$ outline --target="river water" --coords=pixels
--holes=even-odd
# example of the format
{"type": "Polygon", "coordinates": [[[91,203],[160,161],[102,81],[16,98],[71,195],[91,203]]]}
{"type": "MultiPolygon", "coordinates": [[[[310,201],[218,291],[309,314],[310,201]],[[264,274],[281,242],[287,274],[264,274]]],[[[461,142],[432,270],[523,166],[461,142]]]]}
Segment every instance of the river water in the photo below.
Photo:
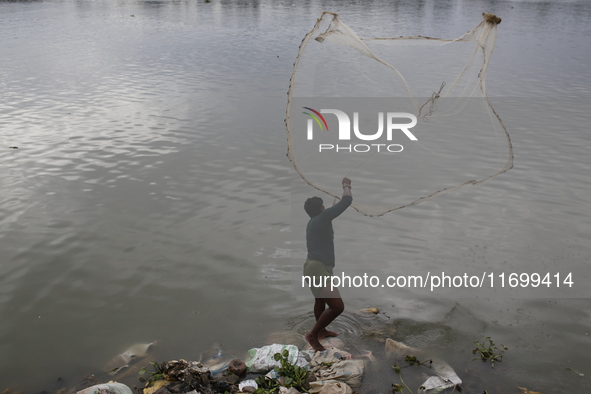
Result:
{"type": "MultiPolygon", "coordinates": [[[[247,349],[265,344],[273,333],[304,334],[313,323],[311,294],[293,283],[292,273],[300,270],[304,257],[305,214],[300,206],[315,191],[294,172],[288,159],[284,121],[287,90],[298,45],[324,10],[334,11],[362,36],[410,36],[457,37],[478,24],[484,11],[503,17],[487,78],[487,93],[513,139],[515,168],[481,185],[376,218],[350,210],[336,221],[337,268],[355,275],[372,272],[372,262],[389,261],[388,269],[404,274],[406,267],[475,275],[483,272],[573,274],[574,286],[548,289],[518,288],[426,294],[394,288],[358,296],[343,289],[347,310],[333,325],[353,351],[372,350],[379,360],[368,370],[363,391],[389,392],[391,383],[400,383],[373,332],[378,331],[446,360],[464,380],[465,392],[514,393],[519,386],[544,393],[586,393],[591,385],[589,280],[591,213],[590,115],[591,79],[591,3],[584,1],[217,1],[0,1],[0,339],[0,387],[36,392],[74,384],[88,373],[101,374],[107,360],[136,343],[158,341],[149,358],[158,361],[183,358],[193,360],[216,342],[228,353],[241,357],[247,349]],[[474,342],[488,336],[509,348],[495,368],[473,359],[474,342]],[[383,312],[374,318],[354,314],[357,309],[376,306],[383,312]]],[[[423,378],[409,374],[409,380],[418,387],[423,378]]],[[[140,384],[133,375],[125,382],[140,384]]],[[[336,185],[344,174],[334,173],[336,185]]]]}

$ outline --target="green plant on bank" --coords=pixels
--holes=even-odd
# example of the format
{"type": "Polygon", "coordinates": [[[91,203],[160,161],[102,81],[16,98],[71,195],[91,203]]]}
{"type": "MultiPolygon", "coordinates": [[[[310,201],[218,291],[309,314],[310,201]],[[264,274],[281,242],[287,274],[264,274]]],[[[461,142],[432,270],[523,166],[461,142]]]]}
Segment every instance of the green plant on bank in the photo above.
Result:
{"type": "Polygon", "coordinates": [[[490,361],[493,368],[495,362],[501,362],[503,355],[497,352],[502,352],[509,349],[501,344],[501,348],[497,347],[490,337],[486,337],[483,342],[475,341],[476,347],[472,352],[474,354],[478,353],[479,357],[472,359],[472,361],[476,360],[480,358],[483,362],[490,361]],[[488,345],[486,347],[486,341],[488,341],[488,345]]]}
{"type": "Polygon", "coordinates": [[[288,350],[283,350],[283,353],[274,353],[274,360],[280,362],[280,366],[274,368],[280,378],[272,378],[270,379],[264,376],[260,376],[256,380],[258,387],[254,394],[263,394],[274,393],[278,391],[280,386],[288,388],[293,387],[302,392],[307,392],[304,386],[307,381],[308,375],[309,372],[304,368],[300,367],[289,362],[288,358],[289,354],[288,350]]]}
{"type": "MultiPolygon", "coordinates": [[[[139,379],[141,383],[147,382],[148,385],[150,385],[156,381],[164,379],[163,372],[164,372],[166,363],[164,362],[160,365],[153,361],[149,363],[157,370],[148,373],[152,375],[147,379],[140,377],[139,379]]],[[[143,375],[147,373],[146,367],[142,367],[138,373],[139,376],[143,375]]]]}

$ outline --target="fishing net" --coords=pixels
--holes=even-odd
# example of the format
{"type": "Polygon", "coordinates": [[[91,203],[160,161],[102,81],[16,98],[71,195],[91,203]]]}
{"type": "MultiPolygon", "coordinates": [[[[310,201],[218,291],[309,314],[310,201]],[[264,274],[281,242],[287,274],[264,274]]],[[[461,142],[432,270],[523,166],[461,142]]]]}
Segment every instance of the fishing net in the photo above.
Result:
{"type": "Polygon", "coordinates": [[[290,84],[286,117],[288,156],[298,174],[310,185],[327,195],[338,197],[342,194],[339,181],[344,175],[352,179],[354,190],[354,208],[366,215],[377,216],[431,199],[467,185],[479,184],[512,168],[513,156],[509,134],[486,96],[485,79],[500,19],[490,14],[483,14],[484,21],[457,39],[443,39],[420,36],[389,38],[361,38],[334,13],[324,12],[313,28],[303,39],[296,58],[290,84]]]}

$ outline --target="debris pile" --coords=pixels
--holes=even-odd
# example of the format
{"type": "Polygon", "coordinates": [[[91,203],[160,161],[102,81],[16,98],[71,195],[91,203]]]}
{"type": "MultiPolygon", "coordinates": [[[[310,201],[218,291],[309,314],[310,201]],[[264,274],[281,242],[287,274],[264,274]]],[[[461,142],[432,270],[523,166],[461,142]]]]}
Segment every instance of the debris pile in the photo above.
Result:
{"type": "Polygon", "coordinates": [[[250,349],[246,362],[236,359],[223,363],[228,366],[222,371],[215,374],[201,362],[181,360],[175,360],[159,364],[151,363],[156,368],[143,390],[143,394],[202,393],[206,394],[223,393],[251,393],[264,394],[268,393],[289,394],[296,394],[304,392],[326,394],[353,394],[352,388],[361,387],[365,366],[364,360],[354,360],[350,353],[334,348],[319,352],[311,350],[300,350],[297,346],[291,345],[274,344],[258,348],[250,349]]]}
{"type": "MultiPolygon", "coordinates": [[[[237,392],[235,386],[227,382],[218,380],[213,377],[211,371],[199,362],[182,360],[174,360],[161,364],[163,380],[167,383],[158,388],[154,393],[159,394],[186,393],[192,392],[209,394],[230,392],[232,393],[237,392]]],[[[149,394],[152,392],[144,390],[144,394],[149,394]]]]}
{"type": "MultiPolygon", "coordinates": [[[[361,337],[375,343],[368,350],[367,345],[345,344],[341,338],[327,337],[320,341],[325,350],[317,351],[306,344],[303,336],[293,332],[273,332],[265,342],[271,345],[250,349],[242,360],[228,354],[217,343],[201,354],[198,361],[176,360],[159,363],[146,361],[147,357],[155,342],[133,345],[109,361],[100,375],[88,375],[76,388],[66,388],[61,377],[55,394],[175,394],[179,393],[196,394],[241,394],[245,393],[264,394],[362,394],[359,390],[366,389],[373,393],[377,388],[370,383],[362,385],[364,378],[375,381],[377,372],[380,380],[384,372],[376,358],[392,365],[393,375],[392,392],[427,394],[450,390],[460,392],[462,381],[451,366],[444,361],[433,356],[426,347],[416,348],[394,340],[390,337],[401,336],[397,329],[387,324],[374,324],[383,315],[377,308],[366,308],[356,312],[359,318],[368,322],[361,333],[361,337]],[[104,374],[118,380],[105,383],[104,374]]],[[[477,348],[473,351],[479,353],[483,361],[500,362],[504,346],[500,349],[495,346],[493,341],[487,336],[484,342],[475,341],[477,348]]],[[[542,394],[518,386],[521,393],[542,394]]],[[[8,389],[0,394],[23,394],[8,389]]],[[[567,368],[580,376],[584,375],[571,368],[567,368]]],[[[409,341],[413,346],[417,341],[409,341]]]]}

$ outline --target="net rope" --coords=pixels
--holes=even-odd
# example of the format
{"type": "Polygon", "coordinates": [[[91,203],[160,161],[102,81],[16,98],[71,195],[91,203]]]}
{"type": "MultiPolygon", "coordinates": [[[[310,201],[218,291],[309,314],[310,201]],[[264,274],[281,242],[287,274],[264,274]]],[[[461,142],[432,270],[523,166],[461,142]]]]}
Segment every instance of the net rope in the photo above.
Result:
{"type": "MultiPolygon", "coordinates": [[[[294,128],[294,115],[300,108],[299,97],[311,96],[300,92],[314,92],[317,98],[345,97],[352,92],[362,91],[369,96],[374,94],[378,97],[404,98],[409,109],[419,120],[419,131],[451,124],[470,117],[474,107],[489,118],[480,129],[495,134],[496,145],[502,145],[496,152],[496,157],[501,157],[495,170],[464,180],[453,179],[421,185],[406,194],[406,201],[372,202],[358,201],[357,194],[353,207],[358,211],[368,216],[378,216],[427,201],[469,185],[477,185],[513,168],[513,150],[509,133],[486,95],[486,76],[496,41],[497,26],[502,21],[494,15],[483,13],[484,20],[474,28],[456,39],[445,39],[422,36],[413,36],[385,38],[361,38],[333,12],[323,12],[312,29],[306,34],[301,43],[294,64],[289,87],[285,122],[287,131],[287,156],[300,177],[312,187],[334,198],[340,197],[325,178],[333,179],[339,176],[356,176],[363,180],[363,189],[374,189],[371,193],[383,192],[388,194],[387,185],[399,178],[391,168],[398,168],[396,158],[386,162],[381,153],[372,152],[344,166],[339,161],[335,166],[343,173],[335,174],[330,170],[315,170],[330,164],[337,155],[326,154],[320,158],[316,167],[312,166],[307,162],[320,156],[316,151],[303,149],[303,142],[296,142],[301,130],[294,128]],[[397,53],[412,53],[415,49],[424,54],[435,52],[448,59],[437,66],[447,72],[445,77],[450,83],[440,78],[436,84],[432,81],[439,77],[439,72],[433,72],[429,82],[425,82],[424,74],[405,63],[422,64],[437,64],[439,60],[425,56],[419,61],[403,62],[397,53]],[[361,81],[357,86],[340,83],[339,73],[346,76],[350,72],[361,81]],[[319,48],[310,57],[322,58],[302,68],[302,63],[312,44],[319,48]],[[375,83],[376,76],[374,70],[378,71],[389,82],[382,87],[375,83]],[[325,49],[331,49],[336,56],[342,56],[343,61],[331,63],[325,49]],[[359,56],[367,58],[378,65],[376,69],[359,60],[359,56]],[[317,75],[315,81],[322,80],[322,87],[310,82],[310,74],[317,75]],[[463,59],[455,64],[450,63],[460,50],[463,59]],[[461,98],[477,98],[476,104],[482,102],[482,108],[461,98]],[[379,174],[374,180],[367,174],[379,174]],[[353,70],[357,64],[357,71],[348,71],[349,65],[353,70]],[[365,172],[355,172],[366,167],[365,172]],[[325,82],[334,76],[334,81],[325,82]]],[[[433,156],[437,156],[436,151],[423,143],[423,138],[415,145],[433,156]]],[[[468,134],[461,139],[469,140],[472,135],[468,134]]],[[[434,167],[441,166],[435,162],[434,167]]]]}

